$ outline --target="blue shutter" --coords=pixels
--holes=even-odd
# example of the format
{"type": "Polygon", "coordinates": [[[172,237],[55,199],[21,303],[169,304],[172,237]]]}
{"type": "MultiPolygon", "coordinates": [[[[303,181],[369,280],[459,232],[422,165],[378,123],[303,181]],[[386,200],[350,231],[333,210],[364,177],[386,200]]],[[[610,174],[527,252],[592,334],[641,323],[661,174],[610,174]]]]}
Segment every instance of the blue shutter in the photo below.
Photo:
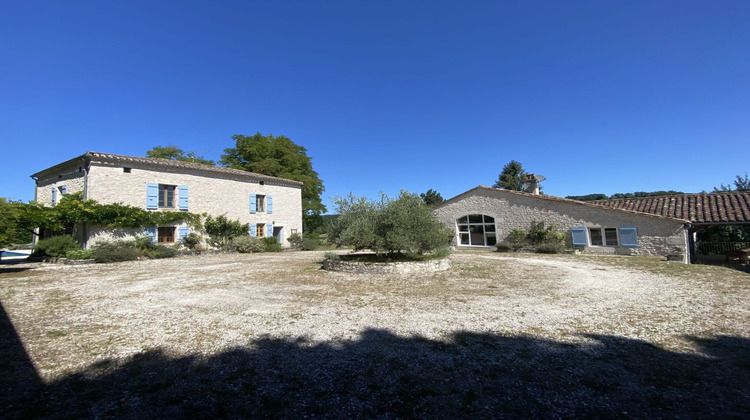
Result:
{"type": "Polygon", "coordinates": [[[271,194],[266,196],[267,204],[266,202],[267,209],[267,213],[270,214],[273,212],[273,203],[271,194]]]}
{"type": "Polygon", "coordinates": [[[52,206],[54,206],[56,205],[57,197],[57,190],[56,188],[52,188],[51,191],[51,202],[52,206]]]}
{"type": "Polygon", "coordinates": [[[157,241],[157,234],[156,236],[157,228],[155,227],[147,227],[146,230],[146,236],[151,237],[153,243],[156,243],[157,241]]]}
{"type": "Polygon", "coordinates": [[[256,194],[250,194],[249,202],[250,212],[252,214],[256,213],[257,209],[256,204],[257,206],[256,199],[256,194]]]}
{"type": "Polygon", "coordinates": [[[188,210],[188,186],[184,185],[178,187],[179,206],[179,210],[188,210]]]}
{"type": "Polygon", "coordinates": [[[571,227],[572,241],[573,246],[587,246],[588,244],[586,229],[585,227],[571,227]]]}
{"type": "Polygon", "coordinates": [[[178,228],[179,242],[182,242],[184,238],[188,235],[189,228],[186,226],[182,226],[178,228]]]}
{"type": "Polygon", "coordinates": [[[63,195],[67,194],[67,187],[66,185],[62,185],[60,188],[61,194],[63,195]]]}
{"type": "Polygon", "coordinates": [[[158,209],[158,184],[154,183],[147,183],[147,195],[146,208],[150,210],[154,209],[158,209]]]}
{"type": "Polygon", "coordinates": [[[619,228],[620,242],[621,247],[638,247],[638,242],[637,231],[635,226],[625,226],[619,228]]]}
{"type": "Polygon", "coordinates": [[[267,238],[273,237],[273,223],[269,222],[266,226],[267,227],[266,236],[267,238]]]}
{"type": "Polygon", "coordinates": [[[250,236],[255,237],[257,236],[257,227],[254,223],[250,225],[250,236]]]}

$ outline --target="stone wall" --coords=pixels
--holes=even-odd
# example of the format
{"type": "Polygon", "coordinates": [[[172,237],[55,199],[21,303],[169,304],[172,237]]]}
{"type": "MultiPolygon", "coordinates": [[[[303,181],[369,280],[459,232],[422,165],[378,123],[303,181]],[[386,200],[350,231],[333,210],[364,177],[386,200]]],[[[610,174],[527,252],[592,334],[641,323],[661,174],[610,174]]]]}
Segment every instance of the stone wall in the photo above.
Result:
{"type": "Polygon", "coordinates": [[[586,246],[582,252],[589,253],[657,256],[682,255],[682,262],[688,262],[688,234],[682,221],[604,208],[593,205],[568,200],[484,187],[478,187],[453,199],[447,201],[435,210],[437,218],[456,232],[456,218],[472,214],[484,214],[495,218],[497,241],[503,241],[511,230],[516,229],[529,230],[533,222],[544,222],[548,226],[553,223],[562,232],[568,232],[568,241],[570,241],[570,227],[609,227],[636,226],[638,236],[638,248],[600,246],[586,246]]]}
{"type": "Polygon", "coordinates": [[[356,273],[379,274],[409,274],[434,272],[448,270],[452,265],[448,257],[436,260],[405,262],[381,263],[375,263],[351,261],[326,259],[323,263],[323,269],[333,271],[356,273]]]}

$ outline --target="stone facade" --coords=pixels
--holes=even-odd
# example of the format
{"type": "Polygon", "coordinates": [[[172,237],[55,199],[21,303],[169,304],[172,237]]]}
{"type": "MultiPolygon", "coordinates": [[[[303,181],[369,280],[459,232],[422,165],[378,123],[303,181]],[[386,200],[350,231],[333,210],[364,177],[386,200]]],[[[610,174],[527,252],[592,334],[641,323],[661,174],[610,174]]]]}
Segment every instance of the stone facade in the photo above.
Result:
{"type": "MultiPolygon", "coordinates": [[[[231,220],[238,220],[244,224],[273,226],[273,233],[284,246],[288,246],[287,238],[293,233],[302,233],[301,182],[294,181],[241,171],[190,163],[148,158],[140,158],[89,152],[84,155],[35,174],[36,182],[36,200],[43,205],[53,205],[53,194],[59,200],[64,189],[67,193],[83,191],[85,199],[92,199],[104,204],[116,202],[147,209],[147,185],[154,184],[187,187],[187,211],[199,214],[205,213],[213,216],[224,215],[231,220]],[[251,195],[272,197],[272,212],[268,212],[267,202],[262,211],[250,212],[251,195]]],[[[101,240],[121,239],[146,233],[139,229],[105,229],[89,226],[82,239],[87,247],[101,240]]],[[[162,208],[153,211],[181,211],[176,203],[179,194],[176,190],[174,208],[162,208]]]]}
{"type": "MultiPolygon", "coordinates": [[[[589,245],[581,248],[584,253],[657,256],[677,256],[683,262],[687,263],[689,256],[688,230],[684,220],[650,215],[642,213],[612,209],[588,203],[542,195],[484,187],[480,186],[445,202],[435,209],[437,218],[458,233],[457,219],[474,214],[488,215],[494,218],[496,239],[498,243],[506,239],[509,232],[514,229],[529,230],[534,222],[544,222],[547,226],[555,224],[561,232],[567,232],[568,245],[572,247],[571,228],[608,228],[635,227],[637,232],[637,246],[633,247],[620,246],[592,246],[588,236],[589,245]]],[[[456,245],[461,245],[457,234],[456,245]]]]}

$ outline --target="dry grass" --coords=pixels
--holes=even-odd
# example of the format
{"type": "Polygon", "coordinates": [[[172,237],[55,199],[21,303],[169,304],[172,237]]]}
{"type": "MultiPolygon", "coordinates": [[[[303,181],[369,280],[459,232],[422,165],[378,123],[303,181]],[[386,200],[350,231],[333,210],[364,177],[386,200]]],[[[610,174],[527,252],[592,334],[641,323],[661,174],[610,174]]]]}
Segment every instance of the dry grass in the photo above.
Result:
{"type": "Polygon", "coordinates": [[[293,252],[273,254],[228,254],[101,265],[66,266],[50,265],[0,267],[0,299],[14,328],[4,331],[2,352],[7,363],[7,379],[38,375],[38,381],[9,393],[5,405],[16,416],[173,416],[195,415],[295,417],[303,413],[335,417],[470,416],[505,415],[670,417],[680,415],[741,417],[750,413],[747,389],[750,384],[750,275],[724,268],[671,264],[640,258],[531,255],[460,252],[452,256],[454,268],[440,273],[383,276],[324,272],[318,268],[323,252],[293,252]]]}

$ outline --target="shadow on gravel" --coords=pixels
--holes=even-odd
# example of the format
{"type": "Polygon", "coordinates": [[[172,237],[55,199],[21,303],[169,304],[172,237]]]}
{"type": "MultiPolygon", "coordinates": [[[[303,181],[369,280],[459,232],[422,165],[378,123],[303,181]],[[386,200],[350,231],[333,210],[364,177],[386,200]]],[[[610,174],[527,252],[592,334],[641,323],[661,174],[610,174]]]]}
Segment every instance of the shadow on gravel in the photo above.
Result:
{"type": "Polygon", "coordinates": [[[449,344],[422,338],[397,336],[385,330],[367,330],[359,340],[336,344],[311,344],[301,340],[263,339],[213,356],[172,358],[160,351],[146,352],[124,362],[104,361],[51,384],[40,385],[34,371],[22,366],[28,358],[17,351],[4,352],[3,357],[17,357],[18,363],[5,364],[2,368],[21,369],[14,375],[29,375],[27,387],[3,388],[5,417],[125,417],[129,418],[218,417],[264,417],[297,418],[308,415],[331,418],[370,417],[392,418],[401,417],[449,418],[460,417],[623,417],[750,418],[750,340],[742,338],[692,339],[708,357],[668,352],[644,342],[609,336],[588,336],[593,343],[573,345],[518,336],[506,337],[489,334],[457,333],[449,344]]]}

